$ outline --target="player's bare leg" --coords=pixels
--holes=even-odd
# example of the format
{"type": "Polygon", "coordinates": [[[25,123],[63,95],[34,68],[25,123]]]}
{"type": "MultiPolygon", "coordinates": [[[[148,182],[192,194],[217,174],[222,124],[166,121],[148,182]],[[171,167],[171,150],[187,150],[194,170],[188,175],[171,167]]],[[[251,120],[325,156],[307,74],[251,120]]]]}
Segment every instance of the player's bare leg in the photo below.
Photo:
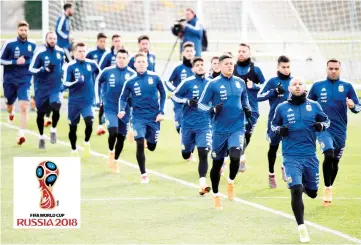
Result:
{"type": "Polygon", "coordinates": [[[6,107],[8,114],[9,112],[8,118],[8,122],[11,123],[14,121],[15,115],[14,110],[14,106],[12,105],[7,105],[6,107]]]}
{"type": "Polygon", "coordinates": [[[25,138],[24,131],[26,127],[27,123],[28,113],[29,101],[25,101],[21,100],[20,102],[19,100],[20,110],[20,126],[18,138],[17,143],[19,145],[23,144],[26,140],[25,138]]]}

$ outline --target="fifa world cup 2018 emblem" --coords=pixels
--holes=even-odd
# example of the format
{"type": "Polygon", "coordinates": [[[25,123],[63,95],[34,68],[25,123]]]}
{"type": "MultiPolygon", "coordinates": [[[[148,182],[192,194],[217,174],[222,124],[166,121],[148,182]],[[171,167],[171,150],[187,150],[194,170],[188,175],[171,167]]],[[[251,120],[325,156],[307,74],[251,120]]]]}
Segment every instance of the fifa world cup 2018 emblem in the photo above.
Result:
{"type": "Polygon", "coordinates": [[[58,177],[59,171],[55,163],[51,161],[42,161],[38,166],[36,170],[36,175],[39,181],[40,186],[39,187],[41,191],[40,207],[43,209],[50,209],[55,208],[56,204],[52,191],[54,185],[58,177]]]}

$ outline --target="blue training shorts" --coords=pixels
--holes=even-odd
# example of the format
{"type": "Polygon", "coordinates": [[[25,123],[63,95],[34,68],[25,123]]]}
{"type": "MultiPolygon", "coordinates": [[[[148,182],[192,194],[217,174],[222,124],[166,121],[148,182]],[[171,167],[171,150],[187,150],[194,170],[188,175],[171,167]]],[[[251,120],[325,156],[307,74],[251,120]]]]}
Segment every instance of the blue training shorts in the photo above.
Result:
{"type": "Polygon", "coordinates": [[[5,82],[3,83],[4,95],[6,102],[7,105],[12,105],[17,100],[15,99],[26,101],[30,101],[30,90],[31,84],[29,83],[19,83],[5,82]]]}
{"type": "Polygon", "coordinates": [[[105,124],[106,124],[108,129],[114,127],[118,129],[118,134],[120,134],[124,136],[127,134],[127,123],[125,123],[117,117],[117,113],[108,111],[104,111],[105,119],[105,124]]]}
{"type": "Polygon", "coordinates": [[[209,148],[210,149],[211,147],[212,135],[211,130],[208,126],[208,128],[196,129],[192,129],[186,128],[188,129],[181,128],[181,134],[182,152],[188,153],[192,151],[196,145],[199,149],[199,147],[209,148]]]}
{"type": "Polygon", "coordinates": [[[242,151],[243,150],[244,138],[244,130],[239,130],[237,131],[232,133],[220,134],[213,134],[212,141],[212,158],[215,160],[219,160],[223,159],[226,155],[228,150],[233,147],[237,147],[238,148],[242,151]]]}
{"type": "Polygon", "coordinates": [[[144,138],[150,143],[155,144],[157,143],[160,130],[160,122],[157,122],[149,120],[139,119],[133,118],[133,129],[134,139],[136,140],[140,138],[144,138]]]}
{"type": "Polygon", "coordinates": [[[68,107],[68,124],[74,126],[78,124],[80,120],[80,114],[83,118],[92,117],[93,119],[94,115],[92,105],[87,105],[69,104],[68,107]]]}

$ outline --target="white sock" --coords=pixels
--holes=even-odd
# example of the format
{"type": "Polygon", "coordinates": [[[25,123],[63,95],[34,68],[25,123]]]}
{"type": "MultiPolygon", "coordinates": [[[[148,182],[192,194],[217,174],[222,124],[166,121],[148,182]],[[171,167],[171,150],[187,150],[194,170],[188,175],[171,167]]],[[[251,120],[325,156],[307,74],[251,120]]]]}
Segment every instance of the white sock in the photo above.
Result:
{"type": "Polygon", "coordinates": [[[42,139],[44,139],[44,135],[40,135],[39,138],[40,139],[44,140],[42,139]]]}
{"type": "Polygon", "coordinates": [[[19,134],[18,132],[19,137],[24,137],[24,130],[23,129],[19,129],[19,134]]]}
{"type": "Polygon", "coordinates": [[[305,224],[302,224],[298,226],[298,230],[305,229],[306,229],[306,228],[305,224]]]}
{"type": "Polygon", "coordinates": [[[56,133],[56,128],[51,127],[50,132],[52,133],[56,133]]]}
{"type": "Polygon", "coordinates": [[[205,177],[201,177],[199,180],[199,184],[201,188],[202,187],[206,186],[206,178],[205,177]]]}
{"type": "Polygon", "coordinates": [[[269,173],[270,176],[275,176],[275,173],[269,173]]]}
{"type": "Polygon", "coordinates": [[[332,186],[326,187],[325,185],[325,189],[332,189],[332,186]]]}
{"type": "Polygon", "coordinates": [[[74,153],[78,152],[78,150],[76,149],[71,151],[74,153]]]}
{"type": "Polygon", "coordinates": [[[232,180],[229,178],[228,177],[228,182],[229,184],[233,184],[234,182],[234,180],[232,180]]]}
{"type": "Polygon", "coordinates": [[[109,153],[114,153],[115,152],[114,149],[113,150],[109,150],[109,153]]]}
{"type": "Polygon", "coordinates": [[[45,119],[43,120],[48,121],[50,120],[50,118],[45,116],[45,119]]]}
{"type": "Polygon", "coordinates": [[[98,129],[103,129],[103,125],[98,125],[98,129]]]}
{"type": "Polygon", "coordinates": [[[147,173],[145,173],[140,176],[144,177],[142,176],[148,176],[147,173]]]}
{"type": "Polygon", "coordinates": [[[217,192],[218,193],[213,193],[213,196],[216,197],[221,195],[217,192]]]}
{"type": "Polygon", "coordinates": [[[90,144],[89,140],[88,142],[84,141],[84,145],[90,145],[90,144]]]}
{"type": "Polygon", "coordinates": [[[246,159],[246,155],[244,153],[242,156],[241,154],[240,161],[245,161],[246,159]]]}
{"type": "Polygon", "coordinates": [[[8,114],[13,115],[15,114],[15,109],[14,109],[8,114]]]}

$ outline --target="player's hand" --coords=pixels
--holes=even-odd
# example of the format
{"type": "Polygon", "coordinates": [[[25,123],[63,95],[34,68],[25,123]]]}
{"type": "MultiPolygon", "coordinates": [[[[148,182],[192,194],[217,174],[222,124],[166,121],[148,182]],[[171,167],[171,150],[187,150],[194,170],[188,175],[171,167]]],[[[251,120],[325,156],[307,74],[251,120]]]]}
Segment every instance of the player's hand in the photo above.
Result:
{"type": "Polygon", "coordinates": [[[325,129],[324,126],[321,122],[315,122],[317,123],[313,124],[313,126],[317,132],[320,132],[324,130],[325,129]]]}
{"type": "Polygon", "coordinates": [[[281,95],[279,94],[284,94],[285,92],[285,90],[282,86],[280,82],[275,90],[276,94],[281,95]]]}
{"type": "Polygon", "coordinates": [[[245,107],[243,109],[246,117],[247,119],[251,117],[252,113],[253,112],[249,109],[245,107]]]}
{"type": "Polygon", "coordinates": [[[119,112],[117,116],[118,116],[119,119],[122,119],[125,115],[126,114],[125,111],[120,111],[122,112],[119,112]]]}
{"type": "Polygon", "coordinates": [[[190,100],[187,100],[187,104],[191,107],[198,107],[198,99],[195,97],[190,100]]]}
{"type": "Polygon", "coordinates": [[[355,107],[355,104],[352,99],[346,98],[346,103],[349,109],[351,109],[355,107]]]}
{"type": "Polygon", "coordinates": [[[161,114],[158,114],[156,118],[156,122],[160,122],[164,120],[164,115],[160,113],[161,114]]]}
{"type": "Polygon", "coordinates": [[[248,89],[251,89],[253,86],[253,81],[251,81],[251,80],[247,78],[247,80],[246,84],[248,89]]]}
{"type": "Polygon", "coordinates": [[[220,115],[221,111],[222,113],[223,107],[223,103],[219,103],[221,104],[218,104],[214,107],[212,109],[216,116],[220,115]]]}
{"type": "Polygon", "coordinates": [[[25,64],[26,60],[25,60],[24,56],[21,56],[17,59],[16,64],[20,65],[25,64]]]}
{"type": "Polygon", "coordinates": [[[278,135],[283,137],[288,136],[289,132],[289,130],[287,126],[282,126],[280,127],[279,127],[276,133],[278,135]]]}

